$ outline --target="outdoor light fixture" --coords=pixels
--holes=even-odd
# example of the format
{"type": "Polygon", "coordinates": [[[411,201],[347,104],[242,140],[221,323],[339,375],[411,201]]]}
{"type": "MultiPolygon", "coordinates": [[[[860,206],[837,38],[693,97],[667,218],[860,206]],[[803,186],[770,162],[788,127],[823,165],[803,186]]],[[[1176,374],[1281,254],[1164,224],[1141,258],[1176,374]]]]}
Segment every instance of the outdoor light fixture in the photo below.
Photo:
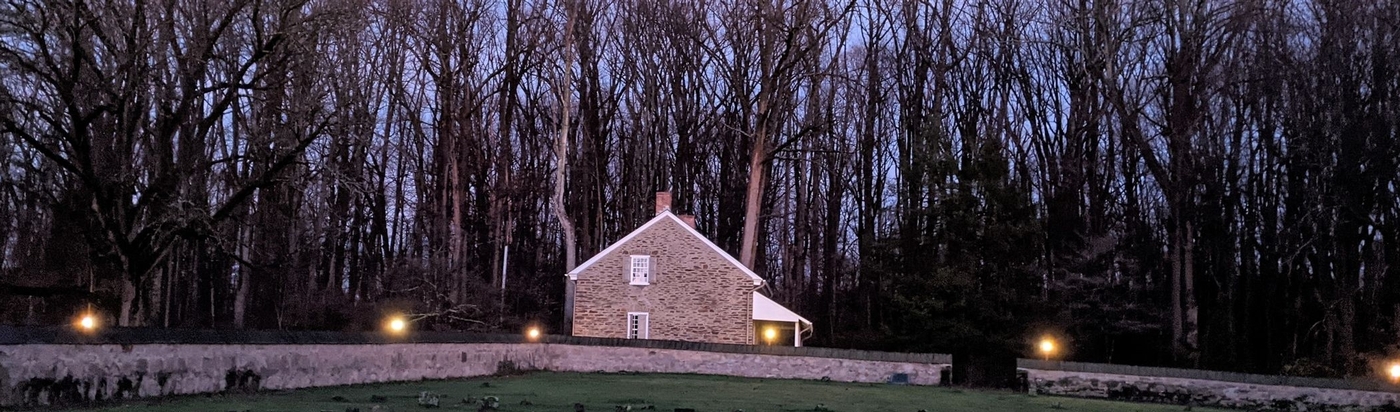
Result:
{"type": "Polygon", "coordinates": [[[1042,338],[1039,343],[1038,348],[1046,361],[1053,354],[1056,348],[1056,344],[1052,338],[1047,336],[1042,338]]]}
{"type": "Polygon", "coordinates": [[[777,334],[776,330],[772,327],[768,327],[764,332],[764,336],[766,340],[770,345],[775,338],[776,338],[777,334]]]}
{"type": "Polygon", "coordinates": [[[1388,375],[1392,381],[1400,381],[1400,361],[1395,363],[1391,363],[1388,369],[1388,375]]]}
{"type": "Polygon", "coordinates": [[[98,321],[95,315],[90,312],[88,312],[81,315],[81,316],[75,323],[77,328],[85,332],[91,332],[96,330],[98,326],[98,321]]]}
{"type": "Polygon", "coordinates": [[[527,330],[526,335],[530,341],[534,341],[538,340],[541,335],[541,333],[538,327],[532,327],[527,330]]]}
{"type": "Polygon", "coordinates": [[[407,324],[405,320],[397,317],[390,320],[387,325],[389,332],[396,334],[401,334],[405,332],[407,328],[407,324]]]}

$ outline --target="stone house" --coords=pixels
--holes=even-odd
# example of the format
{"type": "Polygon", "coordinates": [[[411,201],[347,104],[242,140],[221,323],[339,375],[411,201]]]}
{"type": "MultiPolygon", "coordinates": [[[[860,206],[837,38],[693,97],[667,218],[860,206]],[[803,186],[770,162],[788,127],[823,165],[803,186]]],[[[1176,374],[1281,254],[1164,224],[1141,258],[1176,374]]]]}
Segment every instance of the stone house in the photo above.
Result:
{"type": "Polygon", "coordinates": [[[574,287],[573,336],[671,340],[736,344],[776,344],[801,346],[802,336],[811,332],[811,322],[757,292],[766,282],[696,230],[693,216],[673,214],[670,208],[671,195],[661,191],[657,196],[655,217],[567,274],[574,287]]]}

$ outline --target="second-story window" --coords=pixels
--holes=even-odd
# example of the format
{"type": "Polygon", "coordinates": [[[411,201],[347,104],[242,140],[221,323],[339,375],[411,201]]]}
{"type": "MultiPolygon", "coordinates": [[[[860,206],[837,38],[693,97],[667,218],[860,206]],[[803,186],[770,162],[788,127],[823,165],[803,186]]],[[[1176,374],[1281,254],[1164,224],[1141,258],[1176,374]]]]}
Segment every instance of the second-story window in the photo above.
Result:
{"type": "Polygon", "coordinates": [[[630,261],[630,285],[649,285],[651,280],[651,260],[650,256],[644,255],[632,255],[630,261]]]}

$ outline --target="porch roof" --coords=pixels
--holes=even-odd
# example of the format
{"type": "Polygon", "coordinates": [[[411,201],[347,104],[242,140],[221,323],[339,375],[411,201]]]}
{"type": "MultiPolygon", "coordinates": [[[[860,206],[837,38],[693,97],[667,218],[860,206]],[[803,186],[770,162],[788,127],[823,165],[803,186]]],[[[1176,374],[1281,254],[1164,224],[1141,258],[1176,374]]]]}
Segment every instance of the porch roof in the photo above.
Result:
{"type": "Polygon", "coordinates": [[[810,326],[811,322],[767,297],[757,292],[753,292],[753,320],[788,322],[798,322],[810,326]]]}

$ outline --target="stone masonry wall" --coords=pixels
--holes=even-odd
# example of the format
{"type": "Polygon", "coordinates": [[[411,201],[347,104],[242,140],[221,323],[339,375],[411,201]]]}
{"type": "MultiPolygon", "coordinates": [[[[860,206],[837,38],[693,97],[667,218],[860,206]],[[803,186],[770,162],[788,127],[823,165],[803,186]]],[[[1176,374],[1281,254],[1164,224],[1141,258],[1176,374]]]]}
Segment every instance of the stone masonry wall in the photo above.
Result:
{"type": "MultiPolygon", "coordinates": [[[[413,344],[331,344],[273,345],[199,344],[79,345],[45,344],[0,345],[0,406],[39,405],[97,399],[122,399],[168,395],[281,389],[481,376],[497,372],[506,362],[514,369],[577,372],[606,372],[691,373],[765,378],[818,379],[853,382],[887,382],[896,373],[906,374],[912,385],[937,385],[947,364],[858,360],[822,357],[715,352],[658,348],[522,343],[421,343],[413,344]]],[[[1400,403],[1400,393],[1381,390],[1361,390],[1254,384],[1196,379],[1034,369],[1025,369],[1033,391],[1039,394],[1278,411],[1347,411],[1392,410],[1400,403]]]]}
{"type": "Polygon", "coordinates": [[[917,385],[939,385],[941,369],[949,365],[920,363],[875,361],[828,358],[709,352],[623,347],[606,348],[566,345],[549,345],[557,371],[602,372],[691,373],[761,378],[800,379],[816,380],[825,377],[835,381],[850,382],[887,382],[894,373],[908,374],[909,383],[917,385]]]}
{"type": "Polygon", "coordinates": [[[118,399],[177,394],[190,394],[265,389],[282,389],[427,379],[439,379],[486,375],[495,372],[499,361],[509,360],[524,368],[542,368],[550,364],[547,353],[540,345],[501,344],[281,345],[147,345],[32,345],[0,346],[0,405],[43,404],[59,401],[118,399]]]}
{"type": "Polygon", "coordinates": [[[626,338],[627,312],[648,312],[650,339],[739,344],[753,344],[752,303],[753,280],[692,234],[675,219],[664,219],[628,241],[577,276],[573,328],[574,336],[626,338]],[[655,265],[654,279],[649,286],[630,286],[630,255],[650,255],[655,265]]]}
{"type": "Polygon", "coordinates": [[[30,345],[0,346],[0,406],[39,405],[97,399],[125,399],[166,395],[273,389],[285,389],[414,380],[460,378],[493,374],[507,360],[517,369],[586,372],[615,372],[690,373],[772,378],[815,379],[855,382],[884,382],[894,373],[907,373],[912,384],[937,385],[943,365],[791,356],[723,353],[663,349],[545,344],[503,344],[465,343],[461,344],[306,345],[30,345]]]}
{"type": "Polygon", "coordinates": [[[1254,410],[1299,411],[1318,411],[1322,410],[1353,411],[1387,410],[1400,402],[1400,393],[1341,389],[1254,384],[1196,379],[1066,371],[1026,369],[1032,392],[1049,395],[1111,399],[1115,400],[1209,406],[1254,410]]]}

